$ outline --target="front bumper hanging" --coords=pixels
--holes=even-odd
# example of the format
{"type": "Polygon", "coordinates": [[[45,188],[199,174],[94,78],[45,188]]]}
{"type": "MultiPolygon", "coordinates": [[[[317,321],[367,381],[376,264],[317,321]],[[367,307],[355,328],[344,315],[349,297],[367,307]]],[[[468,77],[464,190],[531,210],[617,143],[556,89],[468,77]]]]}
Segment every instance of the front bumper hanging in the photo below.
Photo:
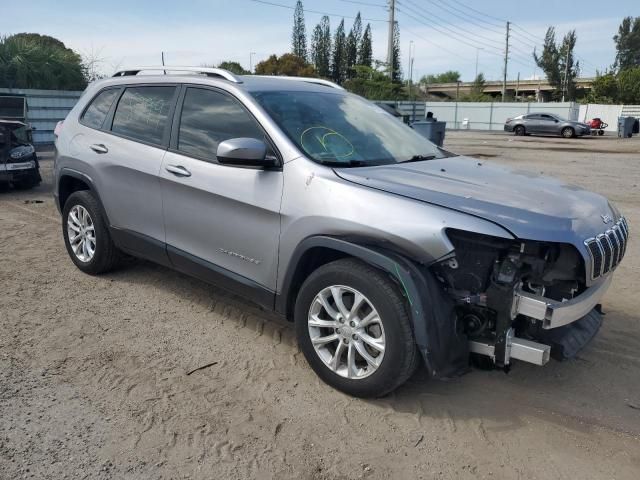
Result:
{"type": "Polygon", "coordinates": [[[611,284],[613,275],[609,275],[593,285],[575,298],[567,301],[557,301],[520,290],[516,290],[513,305],[513,316],[524,315],[542,321],[542,328],[551,329],[567,325],[584,317],[599,303],[611,284]]]}

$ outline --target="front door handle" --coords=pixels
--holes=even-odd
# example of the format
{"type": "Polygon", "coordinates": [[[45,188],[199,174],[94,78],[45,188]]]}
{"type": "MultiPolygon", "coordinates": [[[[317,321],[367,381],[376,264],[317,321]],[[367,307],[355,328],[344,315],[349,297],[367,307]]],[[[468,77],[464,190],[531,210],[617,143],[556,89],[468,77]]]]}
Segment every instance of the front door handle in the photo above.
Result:
{"type": "Polygon", "coordinates": [[[94,151],[94,152],[100,154],[104,154],[108,153],[108,148],[103,144],[94,144],[89,147],[94,151]]]}
{"type": "Polygon", "coordinates": [[[168,165],[165,167],[166,171],[167,171],[177,176],[184,177],[189,177],[191,176],[191,172],[189,170],[182,166],[178,165],[168,165]]]}

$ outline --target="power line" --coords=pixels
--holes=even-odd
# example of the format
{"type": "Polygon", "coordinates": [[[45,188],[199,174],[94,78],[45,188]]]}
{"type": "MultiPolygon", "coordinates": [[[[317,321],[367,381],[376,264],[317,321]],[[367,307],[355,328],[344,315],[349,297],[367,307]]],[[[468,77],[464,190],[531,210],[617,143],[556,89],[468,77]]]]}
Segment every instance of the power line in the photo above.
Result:
{"type": "MultiPolygon", "coordinates": [[[[354,19],[357,17],[339,14],[307,9],[305,7],[304,12],[307,13],[312,13],[321,15],[325,15],[330,17],[354,19]]],[[[285,5],[277,3],[264,0],[249,0],[249,1],[266,5],[295,10],[294,6],[285,5]]],[[[386,23],[389,21],[385,19],[377,19],[367,18],[361,17],[362,20],[373,22],[382,22],[386,23]]]]}
{"type": "MultiPolygon", "coordinates": [[[[451,37],[448,33],[440,30],[432,24],[428,23],[421,19],[404,10],[407,6],[402,4],[402,8],[396,7],[397,11],[419,23],[423,26],[430,28],[444,35],[451,37]]],[[[403,30],[408,31],[415,36],[435,45],[444,50],[461,58],[458,54],[446,49],[440,45],[436,44],[432,41],[420,36],[414,32],[410,32],[404,25],[403,30]]],[[[517,59],[510,55],[508,59],[525,67],[534,69],[538,67],[532,61],[527,64],[522,61],[517,59]]],[[[477,45],[472,44],[457,37],[453,37],[454,40],[471,47],[477,48],[477,45]]],[[[498,53],[497,51],[485,51],[490,54],[502,58],[503,56],[503,52],[498,53]]],[[[470,62],[471,60],[467,58],[462,58],[466,61],[470,62]]],[[[427,18],[418,13],[420,15],[425,19],[427,18]]],[[[399,5],[401,2],[397,1],[399,5]]]]}
{"type": "MultiPolygon", "coordinates": [[[[502,24],[506,23],[507,20],[486,14],[485,13],[478,10],[465,4],[458,0],[457,1],[457,3],[462,6],[476,13],[493,20],[496,20],[502,24]]],[[[497,26],[503,26],[501,25],[494,25],[497,26]]]]}
{"type": "Polygon", "coordinates": [[[484,25],[476,20],[467,16],[465,12],[457,8],[452,5],[448,5],[444,3],[440,2],[436,2],[432,0],[425,0],[428,2],[446,11],[450,14],[467,22],[485,29],[493,33],[497,33],[501,34],[502,33],[497,31],[488,29],[486,25],[491,25],[489,26],[495,27],[496,25],[488,22],[484,22],[484,25]],[[461,15],[455,11],[462,13],[461,15]]]}
{"type": "MultiPolygon", "coordinates": [[[[437,15],[432,12],[429,12],[429,16],[434,18],[438,20],[443,23],[450,25],[456,29],[461,29],[458,26],[448,21],[437,15]]],[[[491,38],[485,37],[476,33],[475,36],[489,42],[498,43],[496,44],[501,45],[501,42],[491,38]]],[[[418,5],[411,0],[402,0],[407,2],[414,7],[413,10],[417,13],[423,8],[418,5]]],[[[447,28],[445,29],[452,30],[450,28],[443,25],[442,24],[442,28],[447,28]]],[[[433,21],[430,17],[428,21],[433,21]]],[[[493,49],[498,47],[492,46],[493,49]]],[[[467,33],[463,29],[462,32],[467,33]]],[[[418,13],[422,16],[422,13],[418,13]]]]}
{"type": "MultiPolygon", "coordinates": [[[[406,5],[402,2],[398,1],[397,3],[404,9],[406,8],[414,14],[423,18],[425,20],[421,20],[410,14],[405,11],[403,13],[408,16],[409,16],[423,25],[433,29],[444,35],[450,36],[450,32],[459,37],[461,33],[451,29],[445,26],[439,25],[442,28],[448,31],[449,33],[443,31],[436,27],[429,18],[409,6],[406,5]]],[[[489,53],[501,56],[501,54],[494,51],[500,51],[499,47],[481,42],[477,42],[477,44],[473,44],[465,41],[459,38],[454,37],[455,40],[459,42],[475,48],[479,44],[489,49],[496,50],[487,52],[489,53]]]]}
{"type": "MultiPolygon", "coordinates": [[[[456,52],[448,49],[437,43],[421,35],[414,32],[403,26],[402,29],[415,37],[420,39],[427,43],[439,48],[440,49],[465,61],[470,62],[471,60],[467,58],[460,55],[456,52]]],[[[397,11],[406,15],[405,13],[400,10],[396,8],[397,11]]]]}
{"type": "Polygon", "coordinates": [[[360,1],[354,0],[339,0],[346,3],[350,3],[355,4],[367,6],[378,7],[386,9],[387,5],[382,4],[378,4],[360,1]]]}

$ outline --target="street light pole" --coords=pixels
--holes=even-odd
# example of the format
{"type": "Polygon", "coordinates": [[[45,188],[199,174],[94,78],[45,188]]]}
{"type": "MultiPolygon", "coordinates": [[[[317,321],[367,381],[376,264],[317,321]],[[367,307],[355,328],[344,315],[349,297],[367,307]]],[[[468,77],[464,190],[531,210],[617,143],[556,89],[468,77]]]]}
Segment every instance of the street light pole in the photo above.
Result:
{"type": "Polygon", "coordinates": [[[485,50],[481,47],[476,47],[476,55],[475,72],[475,76],[474,80],[477,79],[478,73],[478,69],[479,51],[481,50],[485,50]]]}
{"type": "Polygon", "coordinates": [[[411,39],[409,46],[408,67],[408,71],[409,77],[408,75],[407,83],[409,98],[411,98],[412,80],[412,66],[413,68],[412,52],[414,45],[413,39],[412,41],[411,39]]]}

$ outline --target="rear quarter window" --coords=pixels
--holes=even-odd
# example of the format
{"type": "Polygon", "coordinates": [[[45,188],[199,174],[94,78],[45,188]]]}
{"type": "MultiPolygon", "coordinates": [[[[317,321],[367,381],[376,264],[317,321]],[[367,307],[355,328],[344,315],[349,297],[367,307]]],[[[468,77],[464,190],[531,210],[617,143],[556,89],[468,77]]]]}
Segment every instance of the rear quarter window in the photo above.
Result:
{"type": "Polygon", "coordinates": [[[175,86],[145,86],[127,88],[119,100],[114,116],[111,131],[118,134],[140,141],[153,144],[162,144],[165,130],[168,124],[168,119],[175,90],[175,86]]]}
{"type": "Polygon", "coordinates": [[[117,89],[110,89],[102,91],[94,98],[86,109],[81,119],[81,123],[89,127],[98,129],[101,128],[113,102],[120,90],[116,88],[117,89]]]}

